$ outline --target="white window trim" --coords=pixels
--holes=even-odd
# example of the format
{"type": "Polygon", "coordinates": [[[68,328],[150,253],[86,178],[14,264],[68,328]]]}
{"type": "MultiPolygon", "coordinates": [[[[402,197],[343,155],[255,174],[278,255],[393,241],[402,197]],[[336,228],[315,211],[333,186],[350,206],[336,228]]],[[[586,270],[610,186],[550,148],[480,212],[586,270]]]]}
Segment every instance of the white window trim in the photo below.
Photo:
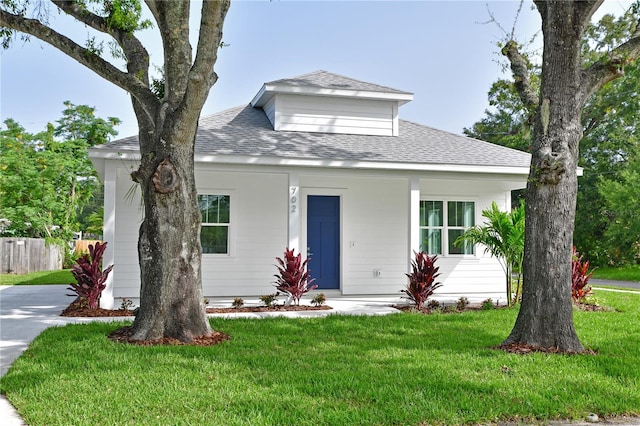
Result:
{"type": "MultiPolygon", "coordinates": [[[[422,195],[420,198],[420,202],[427,201],[439,201],[443,203],[443,225],[440,227],[432,227],[435,228],[441,229],[443,253],[436,255],[440,257],[462,258],[473,259],[478,258],[477,251],[477,245],[473,245],[473,254],[449,254],[449,229],[462,229],[459,227],[448,227],[448,202],[474,202],[474,227],[478,222],[478,199],[471,197],[447,197],[422,195]]],[[[423,229],[429,228],[421,226],[418,221],[419,231],[419,235],[423,229]]],[[[419,242],[419,246],[421,246],[422,242],[419,242]]]]}
{"type": "MultiPolygon", "coordinates": [[[[235,235],[235,231],[237,227],[236,214],[236,200],[235,191],[227,189],[212,189],[208,188],[206,189],[198,189],[197,194],[198,196],[203,195],[210,195],[229,196],[229,207],[230,211],[229,214],[228,233],[228,248],[227,253],[202,253],[203,258],[230,258],[235,257],[235,243],[236,239],[235,235]]],[[[202,223],[199,228],[202,228],[202,223]]]]}

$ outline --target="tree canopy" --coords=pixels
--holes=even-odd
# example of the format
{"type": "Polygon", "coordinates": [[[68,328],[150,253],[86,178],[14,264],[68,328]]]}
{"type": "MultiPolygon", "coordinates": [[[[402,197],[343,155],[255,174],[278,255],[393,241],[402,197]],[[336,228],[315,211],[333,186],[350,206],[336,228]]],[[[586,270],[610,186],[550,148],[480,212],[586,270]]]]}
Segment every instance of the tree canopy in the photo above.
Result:
{"type": "MultiPolygon", "coordinates": [[[[66,100],[62,116],[57,122],[57,127],[50,123],[45,130],[36,134],[29,133],[18,123],[11,119],[4,120],[4,128],[0,130],[0,216],[11,223],[2,231],[2,235],[29,237],[70,239],[72,232],[85,231],[88,224],[81,224],[79,219],[85,209],[101,191],[101,186],[94,168],[88,157],[87,147],[107,142],[110,137],[117,135],[116,127],[121,120],[113,117],[103,119],[95,116],[95,109],[86,105],[76,105],[66,100]]],[[[86,215],[93,213],[87,210],[86,215]]]]}

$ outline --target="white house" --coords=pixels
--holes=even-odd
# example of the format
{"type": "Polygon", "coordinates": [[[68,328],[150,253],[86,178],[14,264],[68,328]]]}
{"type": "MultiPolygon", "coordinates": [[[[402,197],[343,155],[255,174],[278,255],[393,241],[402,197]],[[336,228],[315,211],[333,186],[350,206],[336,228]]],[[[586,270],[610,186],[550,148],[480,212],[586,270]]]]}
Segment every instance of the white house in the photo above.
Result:
{"type": "MultiPolygon", "coordinates": [[[[399,119],[399,107],[412,100],[413,94],[319,70],[310,74],[265,83],[249,104],[201,118],[196,144],[195,171],[203,222],[201,227],[203,292],[206,297],[257,296],[274,292],[275,257],[281,257],[287,246],[310,257],[310,271],[320,288],[330,294],[355,295],[396,294],[405,286],[413,252],[423,250],[439,255],[441,292],[454,297],[492,294],[504,297],[504,273],[498,262],[476,247],[456,247],[451,243],[468,227],[482,222],[481,212],[495,200],[502,209],[510,209],[510,191],[525,187],[530,161],[529,154],[399,119]]],[[[137,168],[139,157],[137,137],[129,137],[92,148],[89,154],[105,184],[105,221],[104,238],[109,244],[104,262],[115,265],[102,299],[103,307],[111,307],[124,297],[137,300],[140,282],[137,254],[138,229],[142,212],[139,196],[127,196],[133,186],[129,173],[137,168]]]]}

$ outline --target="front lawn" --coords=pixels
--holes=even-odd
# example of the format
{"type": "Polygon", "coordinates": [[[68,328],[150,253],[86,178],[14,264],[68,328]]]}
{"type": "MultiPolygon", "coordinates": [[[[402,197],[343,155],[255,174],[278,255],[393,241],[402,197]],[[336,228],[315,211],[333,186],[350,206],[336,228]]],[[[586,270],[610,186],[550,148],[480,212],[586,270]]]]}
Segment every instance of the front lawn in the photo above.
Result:
{"type": "Polygon", "coordinates": [[[0,390],[13,403],[29,425],[367,425],[474,424],[500,421],[566,418],[582,419],[591,412],[601,415],[640,414],[640,320],[640,294],[599,291],[595,295],[601,304],[617,308],[619,312],[575,312],[576,327],[583,343],[600,354],[572,356],[540,354],[514,355],[491,349],[507,336],[514,322],[517,310],[476,311],[457,314],[400,314],[380,317],[344,316],[310,319],[212,319],[213,328],[231,335],[233,340],[211,347],[142,347],[110,342],[105,335],[124,324],[73,325],[46,330],[16,362],[0,382],[0,390]]]}
{"type": "Polygon", "coordinates": [[[628,266],[612,267],[600,267],[595,269],[593,276],[593,278],[600,279],[616,280],[625,281],[631,281],[640,282],[640,265],[626,265],[628,266]]]}
{"type": "Polygon", "coordinates": [[[67,285],[75,281],[70,269],[65,270],[43,271],[20,275],[12,274],[0,274],[0,285],[38,285],[61,284],[67,285]]]}

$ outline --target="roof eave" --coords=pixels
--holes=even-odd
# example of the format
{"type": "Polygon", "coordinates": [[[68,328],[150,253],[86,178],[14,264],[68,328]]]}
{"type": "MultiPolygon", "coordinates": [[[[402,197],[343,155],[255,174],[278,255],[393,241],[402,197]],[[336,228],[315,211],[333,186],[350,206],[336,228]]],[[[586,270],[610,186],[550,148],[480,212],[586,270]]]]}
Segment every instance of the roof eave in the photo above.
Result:
{"type": "Polygon", "coordinates": [[[393,101],[398,102],[399,106],[404,104],[413,100],[413,94],[406,92],[399,93],[344,89],[336,89],[308,86],[295,86],[278,84],[266,83],[262,87],[252,100],[250,104],[254,107],[262,107],[276,94],[289,94],[339,97],[393,101]]]}

